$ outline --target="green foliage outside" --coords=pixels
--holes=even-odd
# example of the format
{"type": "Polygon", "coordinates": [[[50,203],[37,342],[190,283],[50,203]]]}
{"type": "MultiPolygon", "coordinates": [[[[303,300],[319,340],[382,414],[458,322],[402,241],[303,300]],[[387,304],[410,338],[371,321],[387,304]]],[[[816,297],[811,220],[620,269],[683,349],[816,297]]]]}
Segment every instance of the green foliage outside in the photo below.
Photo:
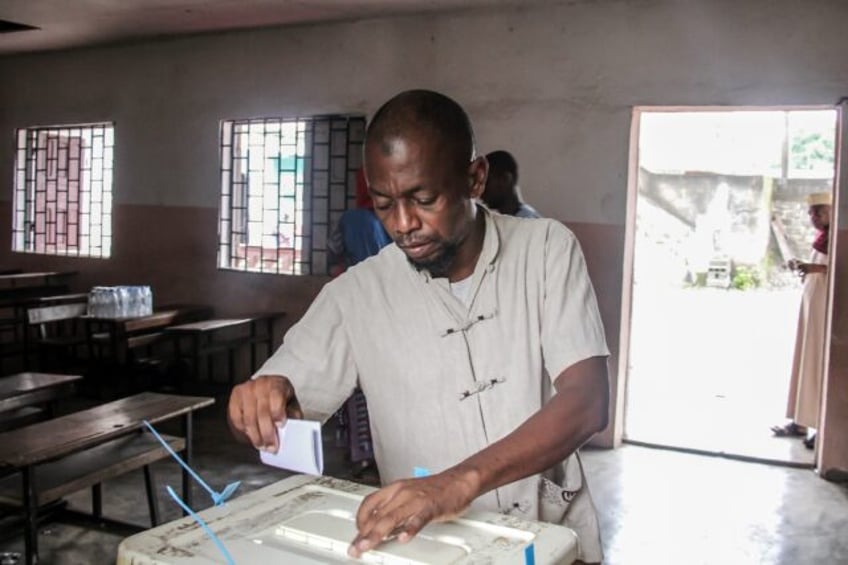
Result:
{"type": "Polygon", "coordinates": [[[739,290],[749,290],[757,288],[761,285],[762,281],[758,270],[757,269],[745,266],[737,266],[734,271],[731,283],[732,288],[739,290]]]}
{"type": "Polygon", "coordinates": [[[834,140],[832,136],[827,136],[817,132],[808,133],[802,132],[791,139],[790,156],[792,167],[796,169],[811,170],[823,165],[833,166],[834,161],[834,140]]]}

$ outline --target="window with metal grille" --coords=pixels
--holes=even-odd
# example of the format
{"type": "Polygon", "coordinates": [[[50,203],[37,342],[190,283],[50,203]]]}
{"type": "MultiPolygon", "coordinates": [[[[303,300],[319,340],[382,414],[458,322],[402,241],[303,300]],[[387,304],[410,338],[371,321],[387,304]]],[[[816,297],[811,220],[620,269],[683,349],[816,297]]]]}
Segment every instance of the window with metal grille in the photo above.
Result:
{"type": "Polygon", "coordinates": [[[26,128],[16,131],[16,149],[13,233],[12,251],[46,254],[108,258],[111,250],[111,233],[114,125],[110,123],[26,128]]]}
{"type": "Polygon", "coordinates": [[[223,121],[221,125],[221,189],[218,268],[267,273],[303,275],[328,273],[327,244],[331,230],[343,212],[354,205],[357,171],[361,167],[365,120],[362,116],[331,115],[299,118],[265,118],[223,121]]]}

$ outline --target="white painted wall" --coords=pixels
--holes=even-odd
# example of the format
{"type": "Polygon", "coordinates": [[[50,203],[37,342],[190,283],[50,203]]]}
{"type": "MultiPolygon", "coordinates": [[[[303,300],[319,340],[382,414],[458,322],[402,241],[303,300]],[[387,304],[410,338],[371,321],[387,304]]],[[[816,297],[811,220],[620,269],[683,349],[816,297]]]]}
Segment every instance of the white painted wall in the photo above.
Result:
{"type": "Polygon", "coordinates": [[[10,198],[12,177],[11,128],[56,123],[115,120],[117,127],[115,202],[129,204],[217,207],[217,126],[221,118],[337,112],[371,112],[397,91],[412,87],[434,88],[453,96],[467,108],[477,128],[480,151],[508,148],[519,160],[525,197],[546,215],[568,221],[623,225],[625,218],[628,139],[632,105],[831,104],[848,92],[847,35],[848,0],[612,0],[573,2],[558,6],[378,20],[200,36],[115,47],[0,58],[0,130],[5,140],[0,156],[2,198],[10,198]]]}

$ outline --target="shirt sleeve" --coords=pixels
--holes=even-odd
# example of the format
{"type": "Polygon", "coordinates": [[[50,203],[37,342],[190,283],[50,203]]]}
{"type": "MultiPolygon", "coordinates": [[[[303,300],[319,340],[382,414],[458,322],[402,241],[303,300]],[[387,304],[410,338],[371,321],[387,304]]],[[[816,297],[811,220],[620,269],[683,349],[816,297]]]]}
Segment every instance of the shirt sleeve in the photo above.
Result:
{"type": "Polygon", "coordinates": [[[554,381],[563,370],[580,361],[594,356],[608,356],[609,352],[595,294],[579,243],[573,233],[560,223],[551,221],[548,226],[545,248],[544,302],[543,306],[541,339],[546,371],[554,381]]]}
{"type": "Polygon", "coordinates": [[[324,287],[301,320],[289,329],[279,349],[268,359],[254,376],[267,375],[282,375],[288,378],[294,386],[296,395],[307,419],[326,421],[344,402],[352,393],[357,383],[357,375],[340,308],[334,298],[331,283],[324,287]]]}

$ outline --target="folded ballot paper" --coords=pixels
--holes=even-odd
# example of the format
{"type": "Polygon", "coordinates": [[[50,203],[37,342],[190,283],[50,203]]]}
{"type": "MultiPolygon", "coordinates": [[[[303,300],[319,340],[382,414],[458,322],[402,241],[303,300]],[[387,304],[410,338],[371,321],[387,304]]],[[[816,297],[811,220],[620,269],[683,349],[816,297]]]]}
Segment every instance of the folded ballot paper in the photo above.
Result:
{"type": "Polygon", "coordinates": [[[279,449],[276,454],[260,451],[261,461],[266,464],[296,472],[314,475],[323,475],[323,451],[320,422],[307,420],[287,419],[285,424],[277,427],[279,449]]]}

